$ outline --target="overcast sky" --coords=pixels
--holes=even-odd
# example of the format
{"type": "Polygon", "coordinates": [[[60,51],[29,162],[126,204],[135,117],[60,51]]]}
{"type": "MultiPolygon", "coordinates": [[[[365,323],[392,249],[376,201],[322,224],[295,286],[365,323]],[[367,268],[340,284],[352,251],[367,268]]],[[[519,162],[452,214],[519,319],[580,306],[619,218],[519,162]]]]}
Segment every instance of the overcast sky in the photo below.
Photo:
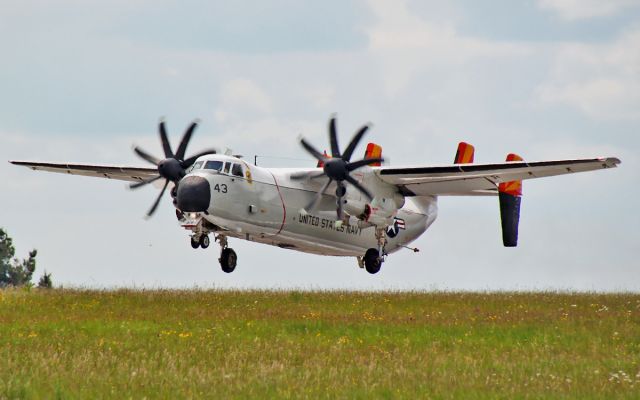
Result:
{"type": "Polygon", "coordinates": [[[640,194],[640,0],[419,1],[392,0],[300,2],[296,1],[160,1],[156,0],[52,1],[4,1],[0,11],[0,223],[14,239],[21,258],[33,247],[39,250],[37,276],[46,268],[56,283],[71,286],[326,288],[391,289],[473,289],[640,290],[640,218],[637,214],[640,194]],[[240,261],[231,275],[220,271],[217,246],[204,250],[191,250],[187,233],[178,226],[168,194],[153,220],[142,219],[158,192],[154,187],[128,192],[123,182],[36,172],[5,163],[10,159],[144,165],[130,150],[133,142],[160,155],[156,126],[159,117],[166,116],[174,146],[193,118],[203,119],[190,148],[191,152],[210,146],[227,147],[252,159],[254,154],[302,160],[259,159],[263,166],[314,166],[295,140],[301,133],[319,147],[327,147],[326,122],[332,112],[338,112],[340,136],[345,142],[362,123],[374,123],[369,139],[378,142],[392,165],[451,163],[458,141],[467,140],[476,146],[476,162],[502,161],[510,151],[531,160],[617,155],[624,162],[618,169],[525,182],[518,249],[502,248],[497,198],[440,198],[438,220],[415,244],[422,252],[403,251],[390,256],[379,274],[373,276],[358,268],[354,259],[315,256],[231,239],[240,261]]]}

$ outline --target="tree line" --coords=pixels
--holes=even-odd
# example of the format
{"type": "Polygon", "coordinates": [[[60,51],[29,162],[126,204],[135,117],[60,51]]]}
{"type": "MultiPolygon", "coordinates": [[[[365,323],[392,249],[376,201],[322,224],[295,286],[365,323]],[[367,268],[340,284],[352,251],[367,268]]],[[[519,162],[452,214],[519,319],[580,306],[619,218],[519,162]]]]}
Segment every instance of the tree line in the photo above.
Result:
{"type": "MultiPolygon", "coordinates": [[[[32,278],[36,268],[36,262],[37,250],[35,249],[30,252],[27,258],[23,259],[18,259],[15,255],[15,248],[13,244],[13,240],[2,227],[0,229],[0,288],[14,286],[33,286],[32,278]]],[[[52,283],[51,274],[45,271],[39,280],[38,287],[45,288],[52,288],[52,283]]]]}

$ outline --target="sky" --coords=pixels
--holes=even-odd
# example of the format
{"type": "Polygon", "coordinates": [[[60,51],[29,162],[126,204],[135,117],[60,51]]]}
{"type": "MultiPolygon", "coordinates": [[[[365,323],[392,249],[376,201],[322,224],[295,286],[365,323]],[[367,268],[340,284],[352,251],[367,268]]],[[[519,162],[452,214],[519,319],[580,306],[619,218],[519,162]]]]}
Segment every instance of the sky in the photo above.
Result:
{"type": "Polygon", "coordinates": [[[455,1],[371,0],[304,2],[289,0],[260,1],[64,0],[4,1],[0,14],[0,224],[13,237],[20,257],[33,248],[39,249],[37,275],[50,271],[55,284],[71,287],[163,287],[400,290],[521,290],[640,291],[638,199],[640,195],[640,0],[459,0],[455,1]],[[235,273],[224,274],[217,263],[219,248],[191,250],[187,233],[178,226],[168,195],[152,220],[142,218],[158,193],[153,187],[131,192],[123,182],[32,171],[6,163],[9,159],[147,166],[130,151],[134,143],[158,155],[157,121],[165,116],[174,146],[192,119],[203,120],[190,146],[190,152],[214,146],[258,159],[261,166],[313,166],[296,139],[302,134],[318,147],[328,147],[326,124],[331,114],[337,112],[339,134],[344,142],[364,123],[373,123],[368,139],[380,144],[390,165],[427,165],[451,163],[459,140],[476,145],[476,162],[502,161],[512,151],[531,161],[615,155],[623,161],[618,169],[524,182],[519,248],[502,248],[498,204],[495,198],[439,198],[439,219],[414,244],[421,252],[402,251],[389,256],[380,273],[370,276],[351,258],[322,257],[231,239],[240,259],[235,273]]]}

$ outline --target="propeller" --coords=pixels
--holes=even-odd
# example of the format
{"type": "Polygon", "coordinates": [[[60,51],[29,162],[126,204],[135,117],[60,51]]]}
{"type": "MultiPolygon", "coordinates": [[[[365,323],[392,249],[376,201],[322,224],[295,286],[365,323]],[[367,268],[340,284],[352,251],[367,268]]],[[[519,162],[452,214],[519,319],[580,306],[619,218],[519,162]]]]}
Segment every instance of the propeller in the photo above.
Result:
{"type": "Polygon", "coordinates": [[[302,137],[299,142],[305,150],[315,158],[323,163],[323,169],[322,173],[292,175],[291,179],[297,180],[306,179],[315,179],[326,176],[328,180],[305,209],[310,210],[314,209],[321,199],[324,193],[332,182],[336,181],[337,213],[338,220],[342,220],[344,216],[342,199],[346,193],[345,181],[353,186],[371,201],[373,197],[369,191],[350,175],[351,172],[362,167],[379,162],[383,162],[383,158],[369,158],[351,162],[351,158],[355,149],[363,137],[369,129],[369,125],[365,125],[356,132],[343,153],[341,153],[338,143],[336,123],[336,119],[334,115],[329,122],[329,137],[331,149],[331,157],[329,157],[319,151],[302,137]]]}
{"type": "Polygon", "coordinates": [[[161,120],[159,124],[159,133],[164,154],[165,159],[158,159],[139,147],[134,147],[134,152],[141,158],[157,167],[159,175],[142,181],[130,184],[130,189],[137,189],[164,178],[165,182],[163,187],[152,206],[147,213],[147,217],[151,217],[155,212],[166,189],[169,183],[172,182],[176,185],[186,175],[186,169],[192,166],[199,157],[209,154],[216,154],[217,150],[213,149],[205,150],[185,159],[185,155],[187,147],[195,129],[200,124],[198,120],[194,121],[187,129],[184,134],[175,153],[173,151],[169,142],[164,120],[161,120]]]}

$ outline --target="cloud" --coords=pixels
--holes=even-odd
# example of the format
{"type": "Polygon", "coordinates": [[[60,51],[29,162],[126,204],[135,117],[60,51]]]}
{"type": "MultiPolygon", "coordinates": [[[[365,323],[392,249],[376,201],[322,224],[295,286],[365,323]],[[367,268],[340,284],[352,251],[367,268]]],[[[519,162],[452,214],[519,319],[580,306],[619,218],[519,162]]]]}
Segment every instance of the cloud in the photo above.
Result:
{"type": "Polygon", "coordinates": [[[238,107],[244,110],[261,113],[269,113],[272,109],[272,102],[270,97],[254,82],[248,79],[240,78],[227,81],[222,86],[220,97],[222,103],[222,107],[233,108],[238,107]]]}
{"type": "Polygon", "coordinates": [[[555,12],[562,18],[566,20],[576,20],[600,17],[612,16],[617,14],[628,8],[640,6],[639,0],[538,0],[538,4],[540,8],[550,10],[555,12]]]}
{"type": "Polygon", "coordinates": [[[492,41],[460,34],[452,24],[445,21],[436,22],[422,19],[411,12],[407,1],[390,2],[382,0],[369,0],[368,3],[375,18],[375,22],[365,30],[369,38],[369,50],[382,65],[387,93],[391,95],[396,94],[410,83],[414,76],[425,69],[439,66],[456,67],[463,66],[475,59],[481,58],[502,57],[506,55],[523,55],[527,53],[527,48],[513,43],[492,41]]]}
{"type": "Polygon", "coordinates": [[[577,109],[591,118],[601,120],[640,120],[640,30],[624,34],[613,43],[603,44],[591,44],[571,43],[559,45],[554,49],[554,63],[549,81],[540,85],[537,90],[538,99],[543,103],[552,105],[563,104],[577,109]]]}

